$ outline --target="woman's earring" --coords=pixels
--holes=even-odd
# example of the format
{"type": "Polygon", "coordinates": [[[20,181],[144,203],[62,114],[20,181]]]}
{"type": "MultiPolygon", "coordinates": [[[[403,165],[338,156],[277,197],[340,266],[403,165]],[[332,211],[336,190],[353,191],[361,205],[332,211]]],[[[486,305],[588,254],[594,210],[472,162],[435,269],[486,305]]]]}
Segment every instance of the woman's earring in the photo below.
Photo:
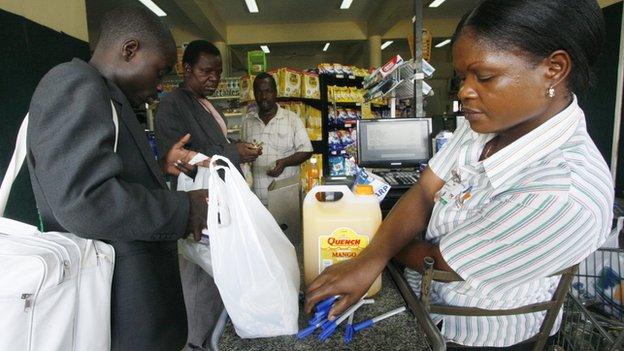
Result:
{"type": "Polygon", "coordinates": [[[555,94],[555,90],[553,86],[552,86],[548,89],[547,94],[547,96],[550,98],[554,98],[555,94]]]}

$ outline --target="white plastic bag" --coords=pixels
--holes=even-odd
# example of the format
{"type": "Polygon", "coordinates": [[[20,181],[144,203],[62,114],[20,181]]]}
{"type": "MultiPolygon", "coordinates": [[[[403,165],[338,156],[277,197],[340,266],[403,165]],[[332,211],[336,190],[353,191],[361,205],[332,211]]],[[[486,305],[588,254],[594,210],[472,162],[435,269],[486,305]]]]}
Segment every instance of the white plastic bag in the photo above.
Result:
{"type": "MultiPolygon", "coordinates": [[[[186,259],[199,266],[210,275],[213,276],[209,242],[208,230],[204,230],[202,234],[202,238],[200,242],[196,242],[191,236],[187,238],[178,240],[178,252],[186,259]]],[[[199,166],[194,180],[183,173],[178,176],[177,187],[177,191],[189,191],[203,189],[208,189],[208,180],[210,176],[209,168],[199,166]]],[[[188,163],[194,165],[210,158],[207,156],[199,153],[188,163]]]]}
{"type": "Polygon", "coordinates": [[[295,250],[274,219],[258,198],[252,193],[244,179],[228,159],[220,156],[212,156],[210,164],[208,217],[207,225],[210,238],[210,246],[214,279],[237,334],[243,338],[267,337],[296,334],[298,327],[298,296],[300,275],[295,250]],[[216,165],[217,161],[224,161],[228,166],[216,165]],[[217,174],[220,169],[223,173],[223,179],[217,174]]]}

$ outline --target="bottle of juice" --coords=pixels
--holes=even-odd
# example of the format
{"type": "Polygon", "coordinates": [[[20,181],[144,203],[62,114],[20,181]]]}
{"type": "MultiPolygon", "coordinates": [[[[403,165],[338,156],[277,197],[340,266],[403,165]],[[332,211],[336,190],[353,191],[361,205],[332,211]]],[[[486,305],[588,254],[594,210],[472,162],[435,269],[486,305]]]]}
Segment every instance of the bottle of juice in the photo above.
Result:
{"type": "Polygon", "coordinates": [[[319,183],[320,176],[320,172],[318,168],[317,160],[314,156],[310,160],[307,171],[307,191],[309,191],[315,186],[319,183]]]}
{"type": "MultiPolygon", "coordinates": [[[[381,212],[379,204],[371,185],[357,185],[354,193],[345,185],[321,185],[309,190],[303,204],[304,275],[304,281],[307,286],[326,268],[335,263],[355,257],[369,244],[381,223],[381,212]]],[[[371,296],[377,293],[381,287],[381,276],[378,276],[366,295],[371,296]]]]}

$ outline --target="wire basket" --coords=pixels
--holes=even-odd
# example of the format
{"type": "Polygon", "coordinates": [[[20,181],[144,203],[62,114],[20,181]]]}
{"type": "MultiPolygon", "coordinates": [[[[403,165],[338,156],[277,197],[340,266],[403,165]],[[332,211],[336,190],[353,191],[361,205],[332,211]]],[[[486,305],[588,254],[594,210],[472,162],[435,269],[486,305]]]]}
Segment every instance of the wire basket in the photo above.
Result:
{"type": "Polygon", "coordinates": [[[615,248],[600,248],[579,265],[579,272],[573,283],[564,305],[562,324],[553,344],[549,349],[556,350],[577,351],[620,350],[624,349],[624,311],[622,302],[624,285],[624,269],[620,268],[624,262],[624,250],[615,248]]]}

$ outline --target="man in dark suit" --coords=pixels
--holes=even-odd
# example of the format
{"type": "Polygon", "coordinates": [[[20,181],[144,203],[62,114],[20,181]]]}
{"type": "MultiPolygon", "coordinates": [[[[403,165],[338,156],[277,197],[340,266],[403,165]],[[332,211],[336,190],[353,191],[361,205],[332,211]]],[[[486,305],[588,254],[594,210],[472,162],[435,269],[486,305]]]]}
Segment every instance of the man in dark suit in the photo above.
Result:
{"type": "MultiPolygon", "coordinates": [[[[223,115],[206,97],[214,94],[218,86],[222,70],[220,51],[212,43],[202,40],[197,40],[188,44],[183,55],[184,79],[181,85],[161,99],[156,116],[155,130],[158,142],[166,148],[173,144],[187,133],[192,133],[193,139],[185,146],[189,149],[211,156],[217,154],[227,157],[235,164],[253,162],[262,151],[251,144],[232,141],[227,138],[227,125],[223,115]]],[[[215,329],[219,317],[224,308],[213,278],[196,265],[182,258],[180,264],[184,295],[189,323],[188,347],[194,350],[207,350],[211,348],[210,341],[215,329]]]]}
{"type": "MultiPolygon", "coordinates": [[[[176,240],[192,232],[199,236],[206,220],[206,191],[187,193],[169,191],[133,108],[155,99],[157,86],[176,61],[175,43],[170,33],[158,18],[143,8],[124,8],[111,11],[103,18],[100,36],[92,58],[88,63],[78,59],[56,66],[41,80],[32,98],[28,131],[28,164],[37,205],[46,231],[69,231],[82,237],[103,240],[113,245],[116,255],[111,302],[112,350],[181,350],[186,339],[187,327],[179,273],[176,240]],[[111,100],[119,119],[117,137],[112,119],[111,100]]],[[[190,160],[191,154],[180,146],[188,140],[188,135],[167,153],[169,161],[190,160]]]]}

